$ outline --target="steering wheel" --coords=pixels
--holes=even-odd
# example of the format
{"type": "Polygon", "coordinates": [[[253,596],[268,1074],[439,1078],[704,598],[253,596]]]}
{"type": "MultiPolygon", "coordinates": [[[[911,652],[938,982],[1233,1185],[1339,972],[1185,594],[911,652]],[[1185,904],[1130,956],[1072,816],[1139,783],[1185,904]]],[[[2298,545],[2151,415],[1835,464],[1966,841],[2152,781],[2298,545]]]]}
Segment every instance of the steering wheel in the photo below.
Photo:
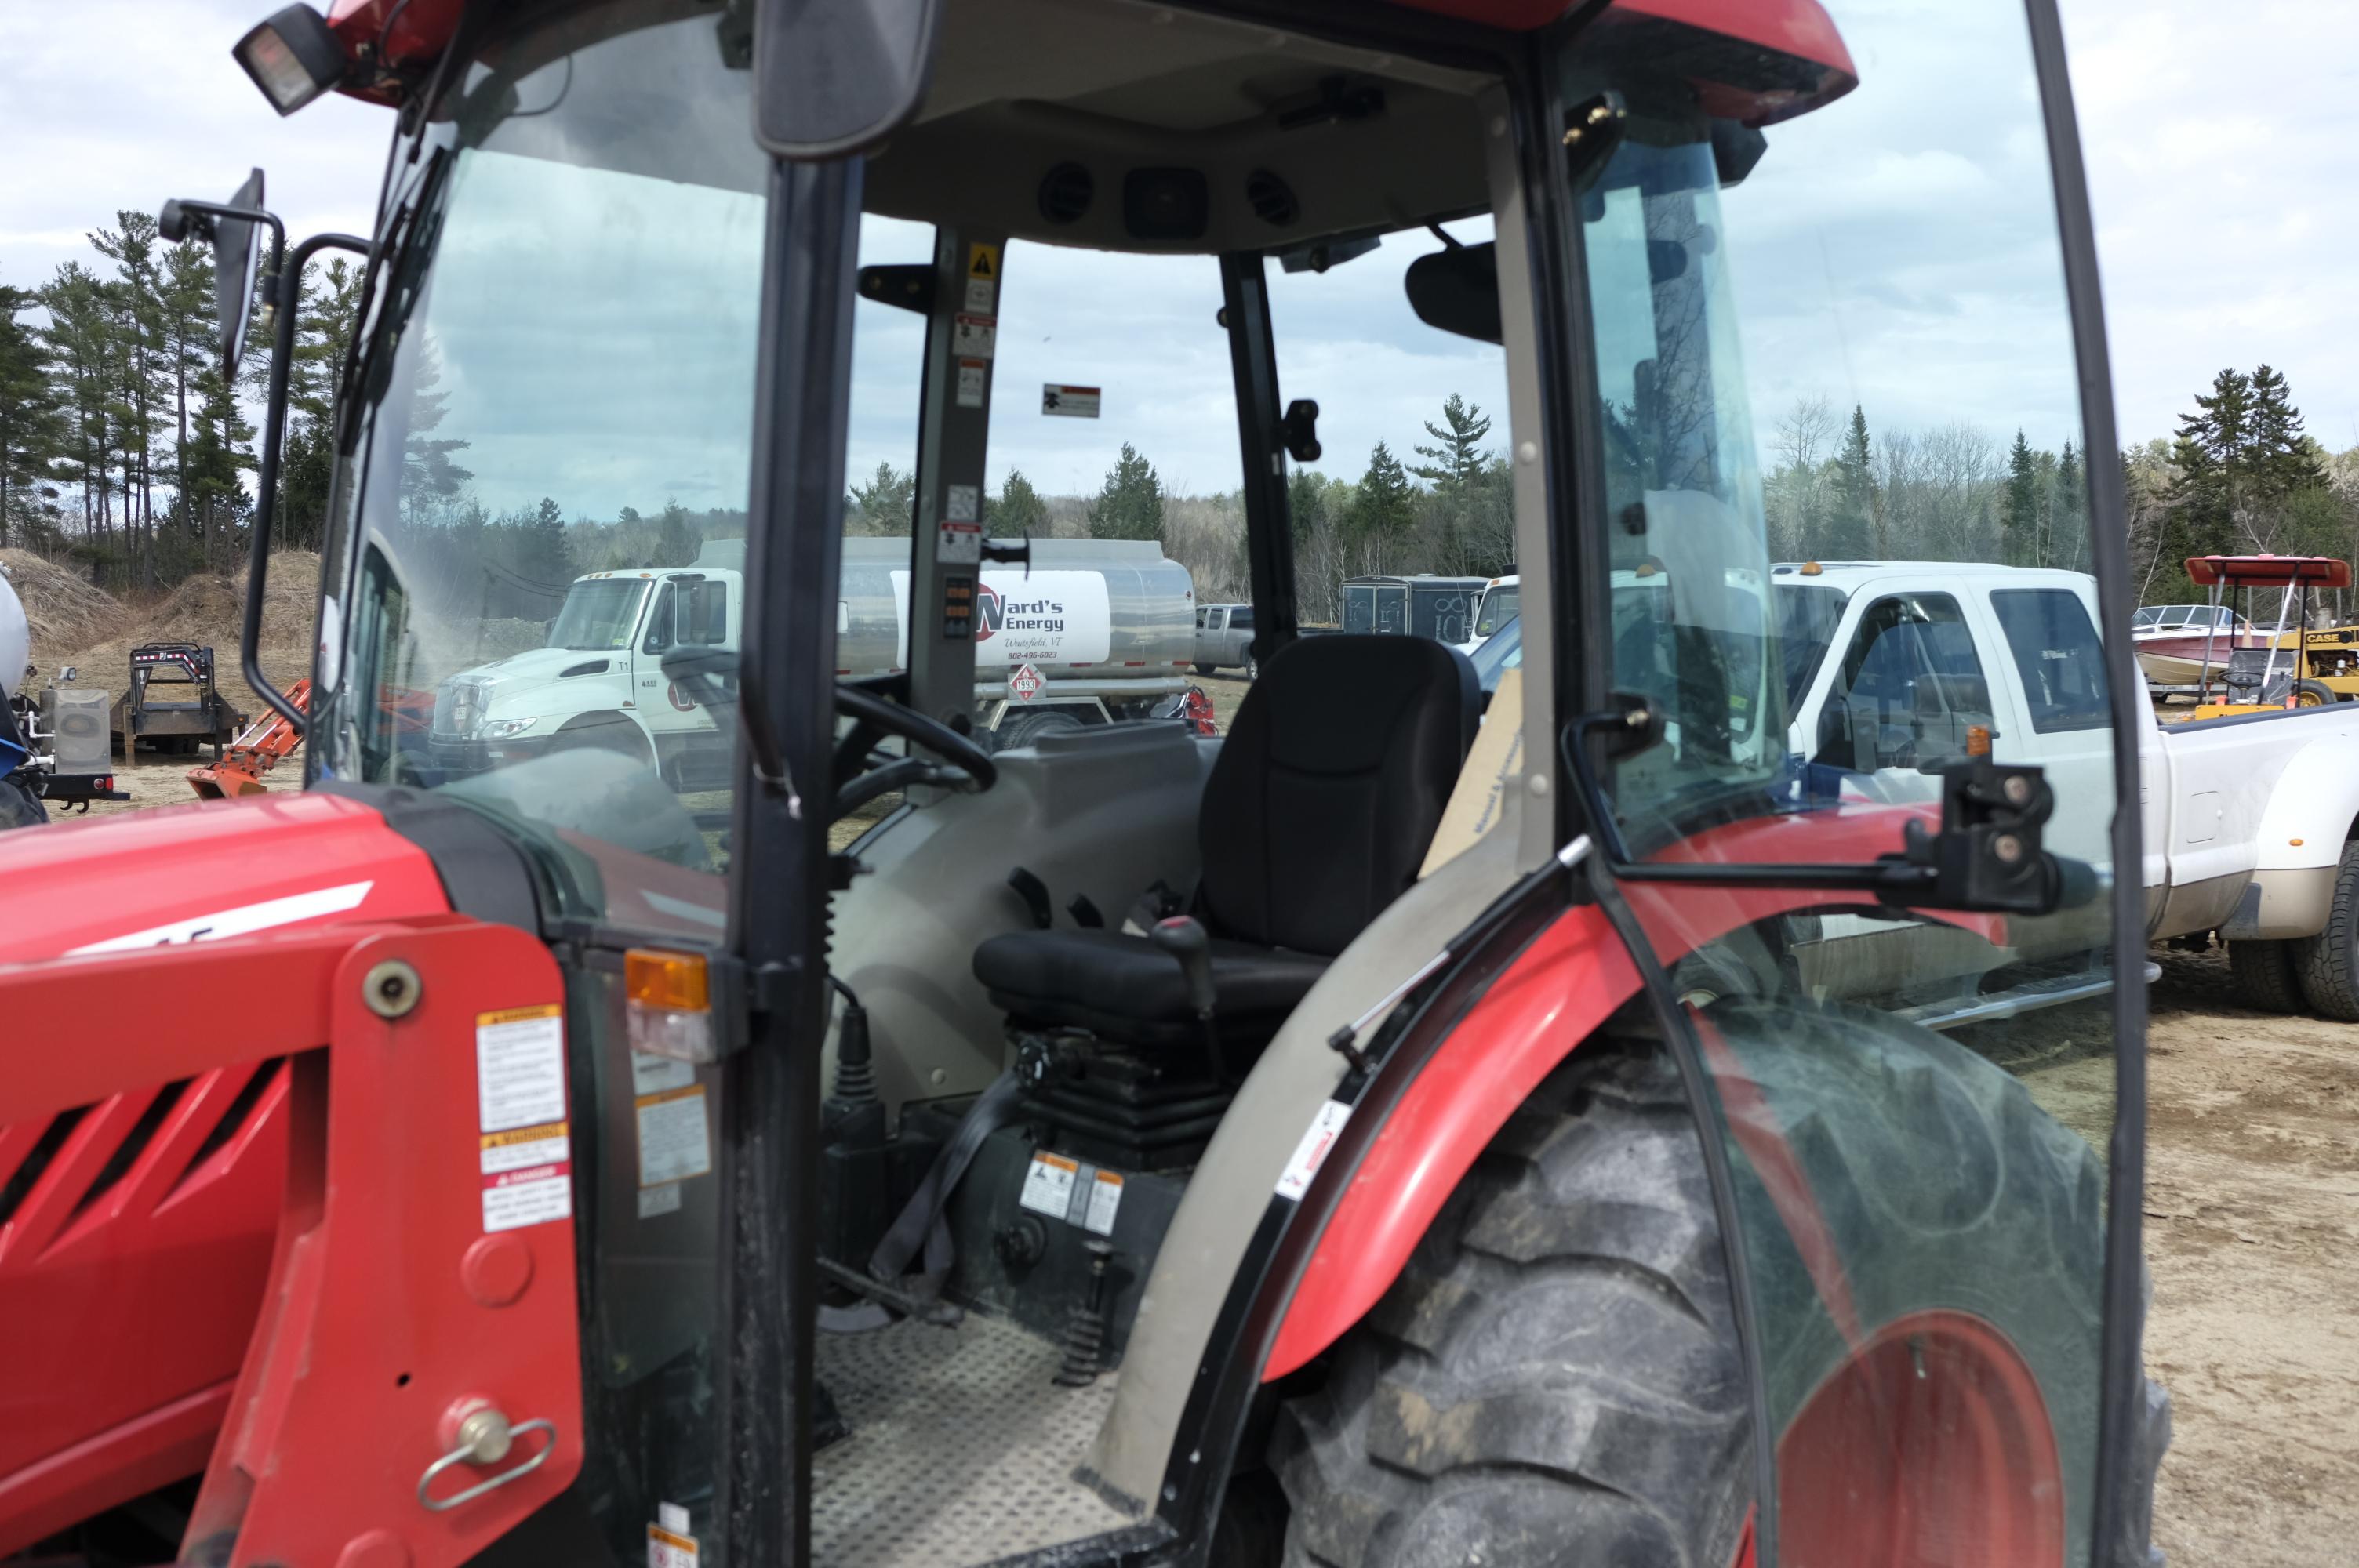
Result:
{"type": "Polygon", "coordinates": [[[833,756],[832,783],[834,792],[832,820],[838,820],[877,796],[914,784],[926,784],[984,791],[995,784],[998,771],[989,753],[972,738],[906,705],[908,693],[908,676],[904,674],[836,685],[835,710],[853,723],[837,745],[833,756]],[[873,766],[871,754],[877,740],[893,735],[943,760],[938,763],[909,755],[873,766]]]}

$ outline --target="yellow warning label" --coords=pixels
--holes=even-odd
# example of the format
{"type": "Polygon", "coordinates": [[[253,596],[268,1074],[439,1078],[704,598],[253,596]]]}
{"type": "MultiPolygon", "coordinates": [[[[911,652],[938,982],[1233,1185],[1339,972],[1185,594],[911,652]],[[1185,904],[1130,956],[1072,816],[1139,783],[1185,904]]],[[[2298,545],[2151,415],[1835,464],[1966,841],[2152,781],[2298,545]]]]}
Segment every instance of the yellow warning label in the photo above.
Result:
{"type": "Polygon", "coordinates": [[[569,1132],[569,1123],[562,1121],[541,1125],[481,1134],[481,1147],[485,1149],[532,1142],[553,1138],[565,1138],[569,1132]]]}
{"type": "Polygon", "coordinates": [[[478,1028],[541,1019],[560,1017],[562,1011],[561,1004],[550,1003],[543,1005],[486,1012],[477,1014],[478,1028]]]}
{"type": "Polygon", "coordinates": [[[995,245],[975,243],[971,245],[968,276],[973,278],[995,280],[999,272],[1000,248],[995,245]]]}
{"type": "Polygon", "coordinates": [[[691,1084],[687,1086],[638,1096],[635,1100],[636,1108],[642,1108],[703,1094],[704,1090],[701,1086],[691,1084]]]}

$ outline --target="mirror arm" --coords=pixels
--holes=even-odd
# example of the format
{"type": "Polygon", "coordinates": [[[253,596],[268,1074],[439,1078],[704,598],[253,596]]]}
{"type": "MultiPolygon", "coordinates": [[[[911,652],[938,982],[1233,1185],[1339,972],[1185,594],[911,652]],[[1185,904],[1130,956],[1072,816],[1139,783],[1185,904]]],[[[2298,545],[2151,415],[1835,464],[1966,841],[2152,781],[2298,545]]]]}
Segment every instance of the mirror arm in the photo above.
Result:
{"type": "MultiPolygon", "coordinates": [[[[303,738],[308,730],[307,715],[266,678],[259,665],[258,652],[277,473],[280,461],[288,392],[298,323],[300,279],[303,268],[320,249],[338,248],[366,255],[368,242],[346,234],[322,233],[306,239],[287,256],[277,219],[269,215],[221,209],[226,215],[268,222],[274,232],[273,324],[274,337],[255,514],[249,528],[249,567],[241,639],[241,670],[247,684],[303,738]]],[[[203,204],[182,204],[195,211],[203,204]]]]}

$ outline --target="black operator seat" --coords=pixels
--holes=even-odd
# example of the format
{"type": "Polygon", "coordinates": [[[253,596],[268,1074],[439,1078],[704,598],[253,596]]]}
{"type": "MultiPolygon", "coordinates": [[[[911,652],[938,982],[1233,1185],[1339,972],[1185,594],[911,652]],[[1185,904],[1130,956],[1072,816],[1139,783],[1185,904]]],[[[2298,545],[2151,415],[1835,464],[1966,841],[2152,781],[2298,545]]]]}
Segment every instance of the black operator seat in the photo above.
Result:
{"type": "MultiPolygon", "coordinates": [[[[1265,1044],[1336,955],[1415,881],[1476,731],[1481,707],[1477,678],[1469,659],[1451,646],[1412,636],[1333,634],[1298,639],[1270,659],[1240,707],[1205,786],[1197,827],[1202,878],[1190,910],[1210,934],[1215,1025],[1224,1047],[1265,1044]]],[[[973,970],[1016,1026],[1081,1027],[1114,1044],[1185,1046],[1203,1040],[1180,961],[1145,938],[1103,929],[1052,929],[1005,934],[982,943],[973,970]]]]}

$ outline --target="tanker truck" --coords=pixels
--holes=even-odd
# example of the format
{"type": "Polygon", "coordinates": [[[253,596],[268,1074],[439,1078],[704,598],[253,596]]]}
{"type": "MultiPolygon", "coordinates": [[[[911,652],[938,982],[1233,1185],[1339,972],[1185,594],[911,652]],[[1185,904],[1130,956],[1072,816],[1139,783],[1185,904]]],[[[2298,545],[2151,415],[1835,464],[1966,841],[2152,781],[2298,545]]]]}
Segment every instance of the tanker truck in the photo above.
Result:
{"type": "MultiPolygon", "coordinates": [[[[686,646],[736,651],[744,613],[745,540],[708,540],[690,567],[596,571],[573,581],[542,646],[457,672],[438,686],[429,750],[433,766],[449,775],[484,771],[549,751],[587,747],[615,751],[657,767],[679,790],[725,787],[733,738],[663,666],[664,656],[686,646]]],[[[1184,716],[1195,632],[1191,576],[1153,541],[1033,539],[1027,561],[984,567],[976,590],[972,723],[996,750],[1026,745],[1046,733],[1133,719],[1184,716]]],[[[890,675],[908,666],[909,542],[906,537],[845,538],[836,615],[839,680],[890,675]]]]}

